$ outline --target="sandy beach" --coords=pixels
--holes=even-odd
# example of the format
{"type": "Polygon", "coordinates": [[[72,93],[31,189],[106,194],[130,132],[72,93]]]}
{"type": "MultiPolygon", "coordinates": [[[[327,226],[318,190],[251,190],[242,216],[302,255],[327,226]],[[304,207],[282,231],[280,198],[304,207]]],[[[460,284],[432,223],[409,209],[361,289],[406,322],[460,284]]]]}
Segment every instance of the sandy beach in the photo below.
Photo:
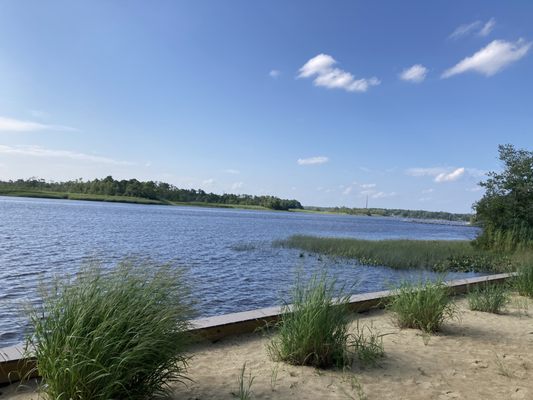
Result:
{"type": "MultiPolygon", "coordinates": [[[[361,323],[371,324],[382,333],[391,333],[384,337],[385,356],[376,367],[362,367],[355,362],[351,369],[325,371],[307,367],[292,366],[269,359],[266,349],[270,336],[266,334],[244,335],[228,338],[212,344],[200,344],[191,349],[191,358],[188,376],[193,380],[185,385],[173,385],[173,399],[235,399],[238,388],[238,379],[242,365],[246,363],[245,383],[250,372],[253,378],[252,399],[384,399],[533,399],[533,302],[523,297],[514,297],[504,313],[498,315],[469,311],[465,299],[458,300],[460,319],[447,322],[440,334],[428,336],[417,330],[396,328],[391,313],[378,309],[358,316],[361,323]]],[[[2,399],[30,400],[39,398],[34,385],[23,389],[13,385],[0,389],[2,399]]]]}

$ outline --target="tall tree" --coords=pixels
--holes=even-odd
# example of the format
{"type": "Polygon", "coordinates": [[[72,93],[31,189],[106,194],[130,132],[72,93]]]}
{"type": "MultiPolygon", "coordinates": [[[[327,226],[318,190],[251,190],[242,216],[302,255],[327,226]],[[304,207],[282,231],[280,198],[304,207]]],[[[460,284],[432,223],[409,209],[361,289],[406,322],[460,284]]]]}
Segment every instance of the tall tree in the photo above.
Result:
{"type": "Polygon", "coordinates": [[[517,149],[511,144],[499,145],[499,158],[502,162],[502,172],[489,172],[487,180],[479,184],[486,189],[485,196],[473,205],[476,212],[476,219],[484,226],[484,233],[478,238],[477,243],[484,247],[512,250],[518,246],[528,247],[533,245],[533,152],[522,149],[517,149]]]}

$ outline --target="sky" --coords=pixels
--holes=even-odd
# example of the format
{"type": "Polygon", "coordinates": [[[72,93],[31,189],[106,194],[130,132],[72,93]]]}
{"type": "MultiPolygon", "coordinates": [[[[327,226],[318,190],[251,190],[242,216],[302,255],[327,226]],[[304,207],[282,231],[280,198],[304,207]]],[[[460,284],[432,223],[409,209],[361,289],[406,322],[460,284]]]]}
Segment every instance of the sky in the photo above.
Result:
{"type": "Polygon", "coordinates": [[[527,1],[235,1],[80,1],[0,0],[0,180],[36,177],[53,180],[105,178],[155,180],[217,193],[269,194],[300,200],[304,205],[364,207],[367,197],[369,207],[400,208],[470,212],[472,204],[484,194],[478,185],[488,171],[500,170],[497,145],[507,143],[531,150],[533,146],[533,2],[527,1]]]}

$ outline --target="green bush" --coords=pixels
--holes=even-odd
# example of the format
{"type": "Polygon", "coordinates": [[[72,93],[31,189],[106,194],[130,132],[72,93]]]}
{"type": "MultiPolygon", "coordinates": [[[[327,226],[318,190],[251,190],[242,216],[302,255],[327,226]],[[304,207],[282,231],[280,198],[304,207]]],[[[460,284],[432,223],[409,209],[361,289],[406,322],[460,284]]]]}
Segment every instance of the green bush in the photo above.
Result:
{"type": "Polygon", "coordinates": [[[188,321],[192,315],[188,292],[179,270],[168,265],[160,266],[128,261],[121,263],[108,274],[99,266],[84,268],[73,281],[65,279],[56,281],[53,286],[43,291],[43,307],[30,309],[30,319],[33,331],[27,341],[37,357],[37,368],[43,379],[42,392],[50,399],[143,399],[167,393],[170,381],[184,381],[187,363],[187,358],[183,352],[187,342],[188,321]]]}
{"type": "Polygon", "coordinates": [[[347,306],[349,297],[342,295],[335,300],[335,281],[327,278],[325,274],[315,275],[306,283],[298,279],[292,293],[292,306],[284,305],[278,326],[279,330],[277,336],[269,343],[268,350],[273,360],[280,360],[296,365],[308,365],[320,368],[344,365],[348,360],[348,327],[350,320],[350,312],[347,306]]]}
{"type": "Polygon", "coordinates": [[[389,302],[388,307],[394,314],[399,327],[404,328],[413,328],[420,329],[426,332],[433,332],[438,331],[445,320],[449,318],[453,318],[456,314],[456,308],[449,295],[449,289],[444,283],[440,282],[433,283],[429,282],[419,282],[418,284],[404,283],[397,289],[395,294],[389,302]]]}
{"type": "Polygon", "coordinates": [[[470,310],[494,313],[499,313],[505,305],[509,303],[510,297],[508,289],[504,285],[486,284],[481,287],[477,287],[468,294],[468,301],[470,310]]]}

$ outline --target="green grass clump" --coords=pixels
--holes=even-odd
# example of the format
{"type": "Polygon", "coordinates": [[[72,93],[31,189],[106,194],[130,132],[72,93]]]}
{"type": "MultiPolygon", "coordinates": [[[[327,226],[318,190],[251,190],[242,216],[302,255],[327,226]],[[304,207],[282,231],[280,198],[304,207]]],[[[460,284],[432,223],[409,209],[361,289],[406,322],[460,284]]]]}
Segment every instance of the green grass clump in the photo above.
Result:
{"type": "Polygon", "coordinates": [[[514,280],[514,286],[520,295],[529,297],[533,299],[533,263],[526,263],[521,266],[518,270],[517,275],[514,280]]]}
{"type": "Polygon", "coordinates": [[[106,274],[100,265],[84,268],[74,280],[58,280],[49,288],[43,290],[43,306],[29,311],[33,332],[27,341],[37,359],[37,368],[43,379],[42,391],[48,399],[143,399],[166,394],[172,381],[184,381],[188,358],[184,354],[191,310],[187,289],[183,282],[182,272],[168,265],[160,266],[128,261],[120,263],[116,268],[106,274]]]}
{"type": "Polygon", "coordinates": [[[397,289],[395,294],[389,302],[388,307],[394,314],[399,327],[404,328],[415,328],[427,332],[434,332],[438,331],[445,320],[449,318],[453,318],[456,314],[456,307],[451,300],[448,287],[442,282],[433,283],[429,282],[419,282],[418,284],[404,283],[397,289]]]}
{"type": "Polygon", "coordinates": [[[343,295],[335,299],[335,281],[328,279],[325,274],[315,275],[306,283],[298,279],[292,293],[292,305],[284,305],[278,326],[279,330],[277,336],[269,343],[268,350],[273,359],[287,362],[296,365],[308,365],[320,368],[343,365],[348,361],[347,349],[349,336],[348,327],[350,320],[350,312],[347,306],[349,297],[343,295]]]}
{"type": "Polygon", "coordinates": [[[490,284],[487,283],[481,287],[477,287],[468,294],[468,301],[470,310],[494,313],[498,313],[510,302],[510,297],[508,289],[504,285],[490,284]]]}
{"type": "Polygon", "coordinates": [[[299,249],[309,252],[331,256],[358,260],[361,264],[378,266],[382,265],[397,269],[406,269],[419,268],[440,271],[449,271],[466,272],[470,271],[499,272],[506,271],[511,268],[511,260],[504,255],[476,248],[468,241],[450,241],[442,240],[438,241],[418,240],[366,240],[347,238],[332,238],[295,235],[285,240],[274,243],[279,246],[299,249]]]}

